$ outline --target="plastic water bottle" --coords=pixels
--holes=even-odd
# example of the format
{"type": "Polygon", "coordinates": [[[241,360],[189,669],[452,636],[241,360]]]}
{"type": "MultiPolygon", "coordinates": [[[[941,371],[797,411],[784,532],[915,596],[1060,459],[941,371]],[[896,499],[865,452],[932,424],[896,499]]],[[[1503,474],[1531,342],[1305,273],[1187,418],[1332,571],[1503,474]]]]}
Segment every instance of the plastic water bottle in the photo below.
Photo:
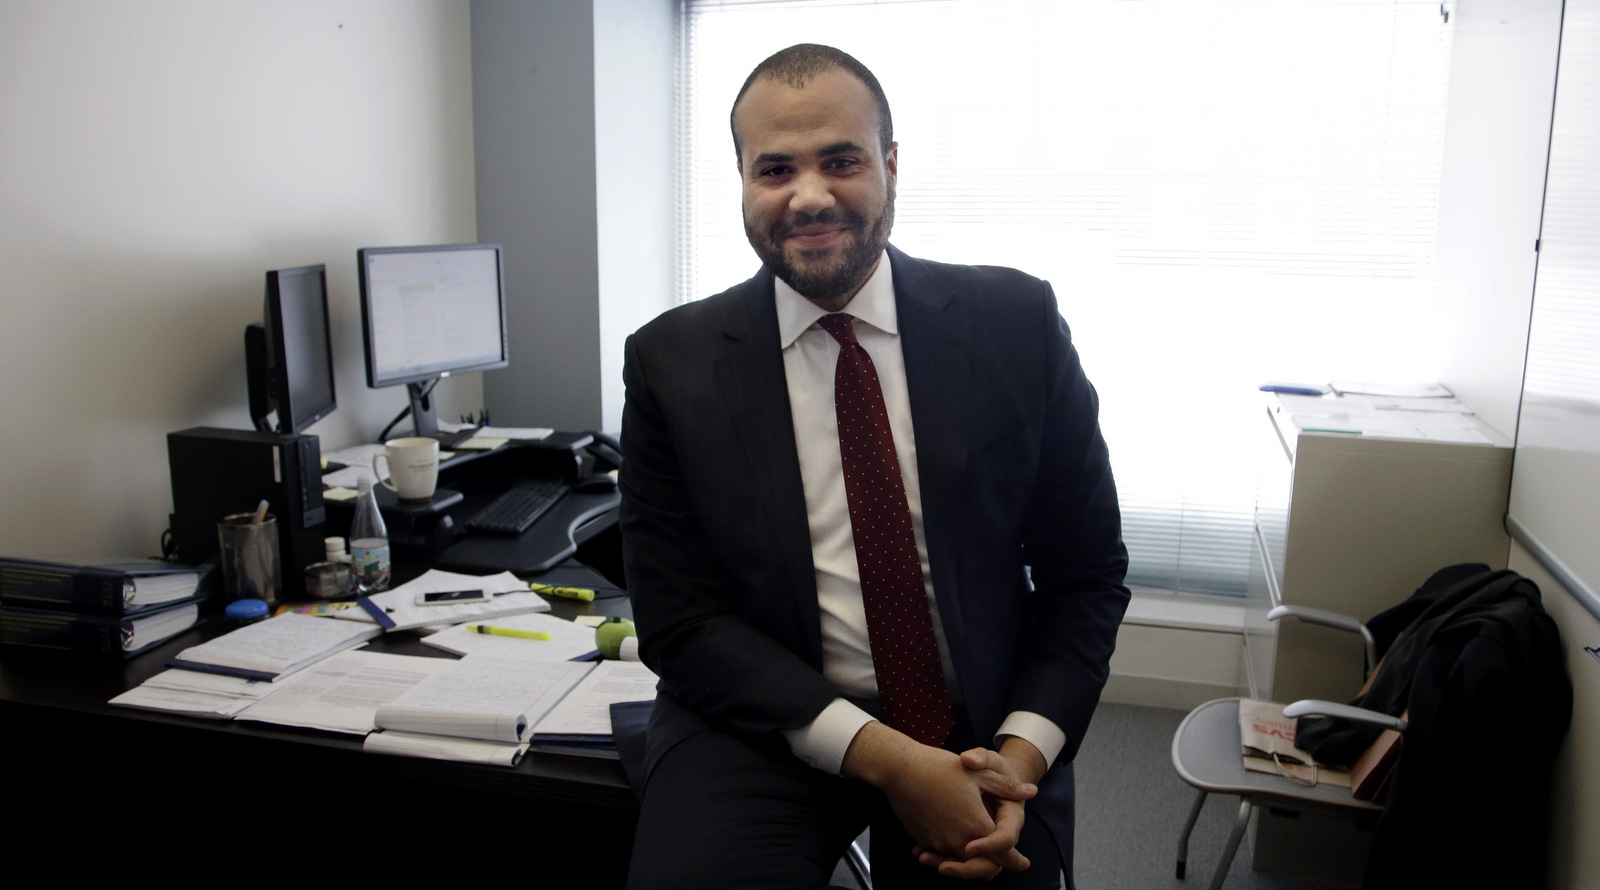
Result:
{"type": "Polygon", "coordinates": [[[373,489],[373,479],[363,475],[359,482],[359,495],[349,537],[353,581],[357,594],[363,596],[388,589],[391,579],[391,559],[386,527],[377,505],[373,489]]]}

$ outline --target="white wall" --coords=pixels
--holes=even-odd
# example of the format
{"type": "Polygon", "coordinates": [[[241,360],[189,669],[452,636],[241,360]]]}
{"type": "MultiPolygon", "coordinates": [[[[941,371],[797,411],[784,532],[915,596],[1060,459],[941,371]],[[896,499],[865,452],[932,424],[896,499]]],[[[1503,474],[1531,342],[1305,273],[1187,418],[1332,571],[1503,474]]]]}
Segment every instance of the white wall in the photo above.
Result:
{"type": "Polygon", "coordinates": [[[1600,645],[1600,623],[1519,544],[1513,543],[1508,567],[1530,578],[1540,586],[1544,606],[1559,626],[1574,695],[1572,722],[1557,758],[1552,783],[1553,799],[1547,887],[1593,890],[1600,887],[1600,846],[1593,841],[1600,832],[1600,758],[1595,753],[1600,744],[1600,712],[1593,706],[1600,701],[1600,664],[1582,647],[1600,645]]]}
{"type": "Polygon", "coordinates": [[[594,0],[595,68],[596,185],[602,429],[620,431],[624,393],[622,382],[623,348],[626,336],[674,304],[676,212],[673,72],[676,68],[675,3],[670,0],[594,0]]]}
{"type": "Polygon", "coordinates": [[[1488,423],[1507,436],[1515,435],[1532,293],[1560,31],[1562,0],[1460,0],[1455,7],[1451,78],[1442,169],[1435,275],[1442,314],[1440,331],[1447,350],[1440,378],[1488,423]]]}
{"type": "MultiPolygon", "coordinates": [[[[0,488],[7,506],[0,518],[0,553],[153,553],[171,507],[164,434],[195,425],[247,428],[242,340],[243,326],[261,318],[266,269],[327,263],[340,408],[312,429],[328,449],[372,438],[405,403],[403,388],[372,391],[365,388],[354,254],[360,246],[468,241],[475,238],[468,8],[450,0],[344,0],[340,2],[149,0],[142,2],[0,0],[0,371],[0,488]]],[[[441,416],[479,407],[482,384],[470,376],[441,387],[441,416]]]]}

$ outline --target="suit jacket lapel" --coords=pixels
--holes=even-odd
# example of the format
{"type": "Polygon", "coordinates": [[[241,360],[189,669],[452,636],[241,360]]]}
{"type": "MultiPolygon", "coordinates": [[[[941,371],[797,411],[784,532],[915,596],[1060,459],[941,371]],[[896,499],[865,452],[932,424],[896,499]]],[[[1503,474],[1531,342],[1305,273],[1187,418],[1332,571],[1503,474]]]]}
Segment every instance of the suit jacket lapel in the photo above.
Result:
{"type": "Polygon", "coordinates": [[[753,489],[764,493],[766,519],[772,531],[772,547],[780,562],[779,574],[787,579],[799,622],[806,632],[816,664],[821,665],[820,613],[817,601],[809,527],[784,370],[771,274],[764,270],[741,287],[741,311],[731,315],[724,327],[725,351],[713,361],[718,384],[739,437],[738,447],[728,449],[742,454],[753,489]]]}
{"type": "Polygon", "coordinates": [[[971,325],[961,307],[961,298],[923,263],[889,247],[916,446],[924,528],[937,600],[945,637],[957,665],[963,663],[963,609],[959,565],[961,546],[960,517],[964,515],[971,431],[969,425],[971,390],[971,325]]]}

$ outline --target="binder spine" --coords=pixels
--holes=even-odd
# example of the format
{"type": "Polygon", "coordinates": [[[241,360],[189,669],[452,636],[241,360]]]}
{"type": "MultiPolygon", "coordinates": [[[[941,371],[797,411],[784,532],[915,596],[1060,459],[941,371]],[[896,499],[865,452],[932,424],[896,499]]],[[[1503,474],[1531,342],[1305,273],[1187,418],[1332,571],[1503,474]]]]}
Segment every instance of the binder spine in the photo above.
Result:
{"type": "Polygon", "coordinates": [[[114,617],[65,614],[6,607],[0,607],[0,646],[31,649],[64,651],[90,655],[123,657],[124,653],[124,640],[132,635],[132,623],[114,617]]]}
{"type": "Polygon", "coordinates": [[[119,615],[125,610],[125,574],[87,566],[69,570],[0,561],[0,603],[37,608],[59,608],[119,615]]]}

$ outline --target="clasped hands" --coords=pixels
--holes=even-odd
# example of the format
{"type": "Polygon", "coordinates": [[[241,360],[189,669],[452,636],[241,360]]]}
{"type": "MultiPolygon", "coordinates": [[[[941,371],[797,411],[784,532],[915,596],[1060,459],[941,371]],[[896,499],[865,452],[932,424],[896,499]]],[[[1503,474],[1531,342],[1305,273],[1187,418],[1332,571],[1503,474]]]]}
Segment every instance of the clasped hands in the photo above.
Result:
{"type": "Polygon", "coordinates": [[[1007,737],[998,751],[976,747],[959,755],[918,743],[876,722],[863,728],[846,757],[844,773],[867,781],[885,794],[893,810],[917,845],[914,852],[922,863],[949,877],[987,881],[1003,870],[1028,869],[1029,860],[1016,849],[1024,819],[1024,803],[1038,793],[1036,783],[1048,766],[1036,748],[1021,738],[1007,737]]]}

